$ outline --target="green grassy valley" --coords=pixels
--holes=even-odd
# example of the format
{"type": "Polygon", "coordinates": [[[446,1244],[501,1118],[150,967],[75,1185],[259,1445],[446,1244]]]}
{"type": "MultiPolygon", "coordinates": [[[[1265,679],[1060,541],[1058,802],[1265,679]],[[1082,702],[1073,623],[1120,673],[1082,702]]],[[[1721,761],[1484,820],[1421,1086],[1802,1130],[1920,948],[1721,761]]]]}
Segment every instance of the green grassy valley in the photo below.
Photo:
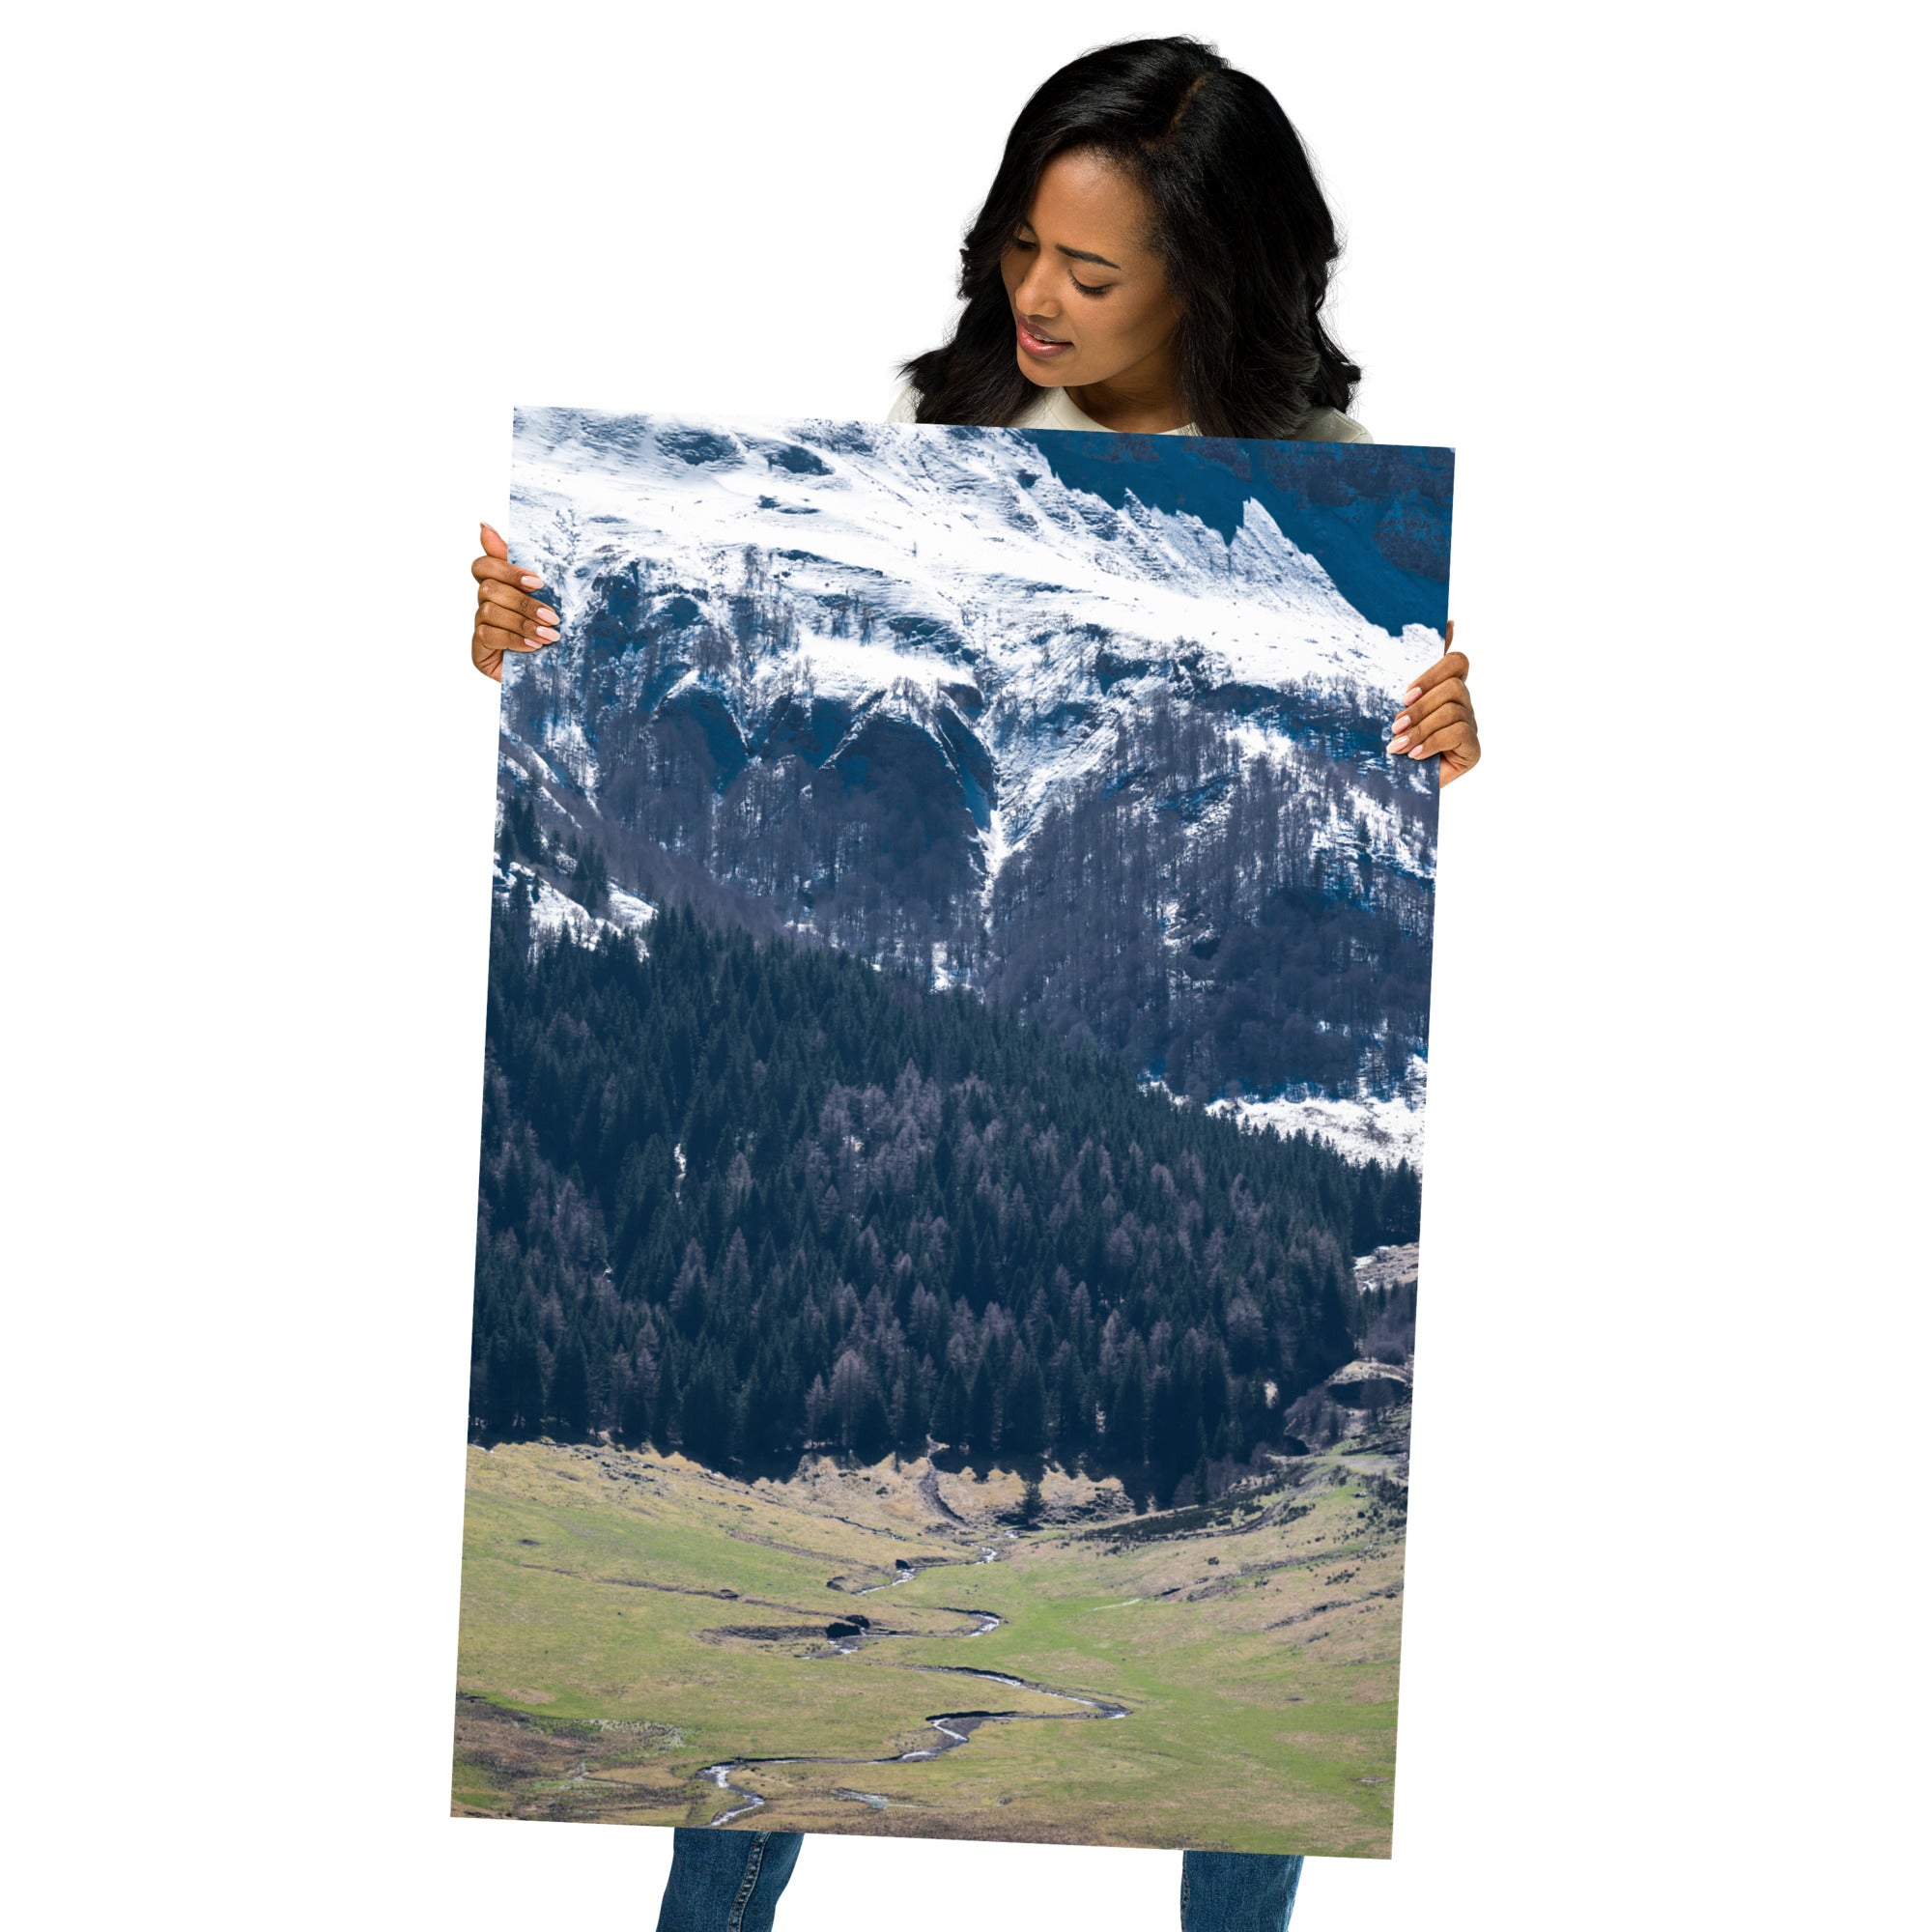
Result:
{"type": "Polygon", "coordinates": [[[1137,1515],[1119,1486],[1045,1470],[1031,1499],[1012,1471],[811,1460],[789,1482],[739,1481],[683,1459],[589,1443],[513,1442],[469,1450],[453,1806],[461,1814],[803,1830],[1386,1856],[1389,1845],[1401,1601],[1406,1410],[1326,1454],[1281,1462],[1208,1505],[1137,1515]]]}

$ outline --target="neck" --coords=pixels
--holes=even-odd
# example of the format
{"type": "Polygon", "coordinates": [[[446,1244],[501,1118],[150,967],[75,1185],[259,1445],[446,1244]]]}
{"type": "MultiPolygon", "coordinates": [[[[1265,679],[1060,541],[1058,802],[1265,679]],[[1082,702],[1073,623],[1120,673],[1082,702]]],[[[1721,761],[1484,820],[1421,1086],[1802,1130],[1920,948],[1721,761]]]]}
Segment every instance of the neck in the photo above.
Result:
{"type": "Polygon", "coordinates": [[[1170,345],[1107,381],[1069,388],[1065,391],[1082,412],[1109,429],[1124,433],[1156,434],[1179,428],[1189,420],[1178,388],[1178,370],[1170,345]]]}

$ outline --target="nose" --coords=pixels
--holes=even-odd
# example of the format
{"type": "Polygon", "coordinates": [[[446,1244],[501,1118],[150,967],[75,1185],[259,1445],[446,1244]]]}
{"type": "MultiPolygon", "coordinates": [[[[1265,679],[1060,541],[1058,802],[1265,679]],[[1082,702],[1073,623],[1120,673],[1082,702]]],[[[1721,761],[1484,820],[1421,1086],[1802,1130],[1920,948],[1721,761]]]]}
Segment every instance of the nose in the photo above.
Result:
{"type": "Polygon", "coordinates": [[[1061,308],[1060,300],[1052,292],[1047,262],[1043,250],[1035,254],[1025,275],[1014,294],[1014,305],[1022,315],[1047,321],[1057,319],[1061,308]]]}

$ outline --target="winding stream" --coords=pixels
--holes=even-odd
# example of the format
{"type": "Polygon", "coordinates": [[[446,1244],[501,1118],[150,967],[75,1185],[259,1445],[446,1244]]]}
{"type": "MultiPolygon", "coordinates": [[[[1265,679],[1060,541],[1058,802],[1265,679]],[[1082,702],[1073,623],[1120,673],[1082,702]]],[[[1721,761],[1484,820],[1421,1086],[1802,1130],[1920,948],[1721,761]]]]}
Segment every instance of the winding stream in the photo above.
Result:
{"type": "MultiPolygon", "coordinates": [[[[764,1806],[764,1797],[731,1781],[733,1775],[761,1767],[793,1764],[825,1764],[846,1766],[889,1765],[929,1761],[968,1744],[974,1731],[983,1725],[1011,1722],[1123,1719],[1131,1715],[1130,1707],[1066,1692],[990,1670],[977,1670],[962,1666],[914,1665],[915,1669],[973,1677],[1080,1706],[1078,1710],[1049,1714],[978,1709],[940,1713],[924,1719],[937,1733],[937,1743],[902,1752],[875,1757],[797,1754],[767,1757],[743,1757],[707,1767],[701,1775],[742,1802],[725,1809],[710,1822],[714,1828],[724,1826],[764,1806]]],[[[886,1802],[875,1794],[848,1794],[882,1809],[886,1802]]]]}
{"type": "MultiPolygon", "coordinates": [[[[934,1744],[877,1758],[800,1754],[766,1757],[741,1757],[706,1767],[700,1775],[740,1801],[710,1821],[713,1828],[725,1826],[764,1806],[765,1798],[732,1781],[732,1776],[766,1765],[813,1764],[851,1766],[902,1764],[928,1761],[968,1744],[974,1732],[982,1725],[1012,1722],[1123,1719],[1131,1715],[1130,1707],[1067,1691],[993,1670],[962,1665],[914,1664],[895,1666],[937,1674],[965,1676],[1080,1707],[1074,1710],[1043,1713],[978,1709],[942,1712],[923,1720],[938,1734],[934,1744]]],[[[949,1632],[867,1630],[858,1635],[838,1638],[813,1661],[852,1655],[865,1645],[908,1636],[969,1639],[1000,1629],[1003,1619],[991,1611],[942,1605],[933,1607],[976,1620],[973,1630],[949,1632]]],[[[832,1794],[883,1810],[889,1802],[879,1794],[839,1789],[832,1794]]],[[[910,1565],[896,1578],[851,1594],[865,1595],[894,1588],[921,1573],[910,1565]]],[[[997,1548],[982,1545],[981,1564],[999,1560],[997,1548]]]]}

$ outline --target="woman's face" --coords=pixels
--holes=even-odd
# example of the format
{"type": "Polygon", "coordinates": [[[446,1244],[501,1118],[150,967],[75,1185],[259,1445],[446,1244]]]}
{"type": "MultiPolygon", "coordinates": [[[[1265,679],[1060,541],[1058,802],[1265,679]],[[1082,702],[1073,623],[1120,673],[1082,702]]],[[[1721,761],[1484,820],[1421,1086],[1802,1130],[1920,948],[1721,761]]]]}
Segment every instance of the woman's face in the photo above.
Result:
{"type": "Polygon", "coordinates": [[[1002,272],[1015,318],[1017,363],[1035,384],[1074,388],[1116,383],[1131,389],[1172,382],[1172,345],[1179,313],[1149,240],[1154,223],[1149,201],[1128,174],[1107,157],[1090,151],[1071,151],[1056,156],[1042,173],[1033,204],[1002,259],[1002,272]]]}

